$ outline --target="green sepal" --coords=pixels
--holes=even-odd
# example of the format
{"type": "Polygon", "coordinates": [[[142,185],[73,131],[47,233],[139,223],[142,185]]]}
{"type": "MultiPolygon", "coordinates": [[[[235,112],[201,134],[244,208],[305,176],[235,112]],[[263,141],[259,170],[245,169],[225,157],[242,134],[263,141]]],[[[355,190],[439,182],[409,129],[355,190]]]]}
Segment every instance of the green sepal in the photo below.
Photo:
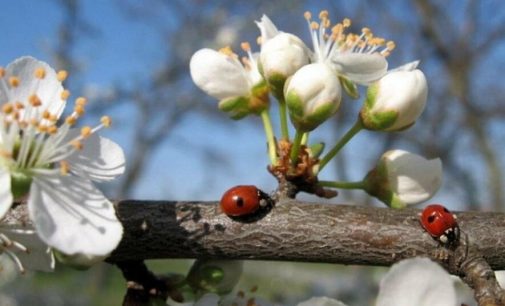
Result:
{"type": "Polygon", "coordinates": [[[391,208],[396,209],[401,209],[406,207],[406,204],[400,200],[398,196],[391,190],[389,182],[387,176],[387,170],[385,164],[381,161],[379,161],[378,165],[368,173],[364,180],[365,184],[365,191],[370,195],[378,199],[385,204],[391,208]]]}
{"type": "Polygon", "coordinates": [[[304,103],[300,98],[294,91],[290,91],[286,98],[286,105],[287,105],[291,120],[296,129],[302,132],[309,132],[313,130],[333,115],[335,111],[333,103],[324,103],[316,109],[309,115],[304,113],[304,103]]]}
{"type": "Polygon", "coordinates": [[[360,118],[361,122],[366,129],[371,130],[375,130],[382,131],[386,130],[393,125],[396,121],[398,117],[398,112],[393,110],[389,111],[386,111],[378,113],[372,113],[366,108],[362,108],[360,112],[360,118]]]}
{"type": "Polygon", "coordinates": [[[267,79],[270,90],[275,98],[279,100],[284,98],[284,87],[287,77],[281,74],[277,73],[274,73],[267,79]]]}
{"type": "Polygon", "coordinates": [[[29,193],[31,184],[33,179],[32,175],[26,172],[22,171],[13,171],[11,174],[11,190],[14,199],[17,199],[22,197],[29,193]]]}
{"type": "Polygon", "coordinates": [[[360,95],[359,92],[357,85],[353,82],[345,77],[339,76],[339,80],[342,86],[342,87],[347,94],[347,95],[353,99],[358,99],[360,95]]]}
{"type": "Polygon", "coordinates": [[[251,96],[248,102],[248,107],[251,112],[259,116],[261,112],[269,107],[269,94],[270,90],[265,80],[263,80],[257,84],[252,87],[251,92],[251,96]]]}
{"type": "Polygon", "coordinates": [[[241,119],[251,113],[248,106],[249,102],[249,97],[239,96],[239,97],[235,97],[221,100],[218,105],[218,108],[222,111],[228,113],[229,117],[235,120],[241,119]]]}
{"type": "Polygon", "coordinates": [[[321,143],[316,143],[311,145],[309,148],[310,156],[313,158],[319,158],[319,157],[323,152],[325,147],[325,143],[323,142],[319,142],[321,143]]]}

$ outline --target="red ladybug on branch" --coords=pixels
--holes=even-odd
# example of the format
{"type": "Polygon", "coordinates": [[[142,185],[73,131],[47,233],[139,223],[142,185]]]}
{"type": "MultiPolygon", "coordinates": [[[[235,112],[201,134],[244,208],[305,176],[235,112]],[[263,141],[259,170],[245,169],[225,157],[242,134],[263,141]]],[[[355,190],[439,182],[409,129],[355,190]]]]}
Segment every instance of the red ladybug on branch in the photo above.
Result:
{"type": "Polygon", "coordinates": [[[245,222],[258,220],[269,212],[273,206],[273,200],[265,193],[253,185],[238,185],[227,190],[223,195],[220,202],[220,206],[222,211],[231,218],[240,221],[245,221],[245,222]]]}
{"type": "Polygon", "coordinates": [[[444,244],[452,244],[459,239],[459,227],[457,223],[457,217],[446,208],[439,204],[432,204],[425,207],[420,217],[421,225],[430,235],[444,244]]]}

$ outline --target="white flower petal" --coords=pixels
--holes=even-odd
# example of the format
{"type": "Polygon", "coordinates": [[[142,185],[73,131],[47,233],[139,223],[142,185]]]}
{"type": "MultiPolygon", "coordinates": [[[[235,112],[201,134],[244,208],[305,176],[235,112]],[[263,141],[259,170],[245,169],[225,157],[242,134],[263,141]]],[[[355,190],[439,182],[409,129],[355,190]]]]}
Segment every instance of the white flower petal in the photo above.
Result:
{"type": "Polygon", "coordinates": [[[7,212],[11,206],[13,201],[13,196],[11,190],[11,176],[9,172],[5,171],[3,171],[0,167],[0,219],[4,218],[3,217],[7,212]]]}
{"type": "Polygon", "coordinates": [[[5,101],[14,102],[28,103],[30,95],[36,94],[40,98],[42,105],[39,109],[41,110],[36,117],[40,119],[42,115],[42,110],[47,110],[58,117],[60,116],[67,102],[61,99],[61,95],[64,89],[60,81],[58,81],[56,72],[46,63],[29,56],[25,56],[17,59],[6,67],[5,72],[5,80],[12,76],[18,77],[20,81],[19,87],[11,88],[7,94],[0,89],[0,101],[5,102],[5,101]],[[34,75],[36,69],[43,68],[45,71],[45,77],[42,79],[37,79],[34,75]]]}
{"type": "Polygon", "coordinates": [[[367,85],[379,79],[386,74],[388,65],[386,59],[381,55],[377,53],[370,54],[356,53],[337,53],[331,60],[338,73],[358,84],[367,85]]]}
{"type": "MultiPolygon", "coordinates": [[[[87,178],[96,181],[106,181],[111,180],[122,174],[125,169],[125,158],[122,148],[116,143],[109,139],[100,136],[96,134],[93,134],[83,142],[83,150],[78,150],[72,155],[66,159],[69,162],[72,172],[79,176],[87,178]]],[[[71,139],[79,134],[79,131],[76,129],[69,131],[67,138],[71,139]]]]}
{"type": "Polygon", "coordinates": [[[28,202],[30,216],[41,239],[51,246],[68,255],[85,254],[98,256],[108,254],[117,246],[121,239],[123,230],[121,224],[117,219],[113,205],[89,180],[68,174],[67,176],[36,176],[33,181],[28,202]]]}
{"type": "Polygon", "coordinates": [[[389,70],[388,73],[394,72],[397,71],[412,71],[416,69],[420,62],[420,60],[416,60],[402,65],[393,69],[389,70]]]}
{"type": "Polygon", "coordinates": [[[415,258],[402,261],[394,265],[380,283],[380,289],[376,304],[376,306],[455,306],[457,300],[453,282],[449,274],[437,264],[426,258],[415,258]]]}
{"type": "Polygon", "coordinates": [[[0,232],[6,235],[11,240],[21,244],[22,245],[27,248],[28,252],[24,252],[20,250],[15,250],[16,255],[23,265],[24,268],[28,270],[33,270],[49,272],[54,270],[55,264],[55,259],[51,250],[39,237],[32,227],[18,225],[16,226],[8,226],[2,225],[0,228],[0,232]]]}
{"type": "Polygon", "coordinates": [[[427,200],[435,194],[441,186],[442,180],[442,163],[440,158],[428,160],[421,156],[402,150],[393,150],[386,152],[383,156],[388,174],[388,180],[392,189],[397,195],[401,201],[408,205],[417,204],[427,200]]]}
{"type": "Polygon", "coordinates": [[[190,61],[190,70],[191,76],[195,84],[209,95],[221,100],[227,98],[242,96],[247,96],[249,93],[249,84],[246,72],[241,63],[236,59],[224,54],[211,49],[205,48],[197,51],[192,57],[190,61]]]}
{"type": "Polygon", "coordinates": [[[280,33],[274,24],[268,17],[268,16],[264,14],[261,19],[260,21],[255,21],[255,22],[259,28],[261,33],[262,44],[266,43],[269,40],[278,34],[280,33]]]}
{"type": "Polygon", "coordinates": [[[340,301],[326,297],[314,297],[310,299],[299,303],[297,306],[346,306],[346,304],[345,304],[340,301]]]}

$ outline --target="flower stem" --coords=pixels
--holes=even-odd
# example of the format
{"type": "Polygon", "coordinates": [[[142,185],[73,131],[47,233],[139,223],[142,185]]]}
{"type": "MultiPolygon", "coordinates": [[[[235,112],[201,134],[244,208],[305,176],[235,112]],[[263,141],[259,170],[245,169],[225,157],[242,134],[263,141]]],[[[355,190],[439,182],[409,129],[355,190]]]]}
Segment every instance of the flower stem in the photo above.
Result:
{"type": "Polygon", "coordinates": [[[295,139],[294,137],[293,143],[291,148],[290,157],[292,165],[295,166],[297,165],[299,152],[300,150],[302,140],[304,133],[298,130],[297,130],[295,134],[295,139]]]}
{"type": "Polygon", "coordinates": [[[285,101],[283,98],[279,98],[279,110],[280,116],[281,132],[282,138],[286,140],[289,140],[289,133],[287,119],[287,109],[285,101]]]}
{"type": "Polygon", "coordinates": [[[331,159],[336,156],[337,153],[360,131],[364,128],[360,120],[357,120],[356,122],[344,135],[336,144],[321,160],[319,164],[319,167],[317,172],[320,172],[331,159]]]}
{"type": "Polygon", "coordinates": [[[304,134],[303,132],[301,143],[303,145],[307,145],[309,137],[309,132],[305,132],[304,134]]]}
{"type": "Polygon", "coordinates": [[[268,146],[268,152],[271,164],[274,165],[277,163],[276,148],[275,139],[269,112],[267,108],[261,112],[261,117],[262,119],[268,146]]]}
{"type": "Polygon", "coordinates": [[[331,181],[320,181],[319,180],[318,185],[325,187],[330,187],[344,189],[366,189],[366,182],[364,181],[347,182],[331,181]]]}

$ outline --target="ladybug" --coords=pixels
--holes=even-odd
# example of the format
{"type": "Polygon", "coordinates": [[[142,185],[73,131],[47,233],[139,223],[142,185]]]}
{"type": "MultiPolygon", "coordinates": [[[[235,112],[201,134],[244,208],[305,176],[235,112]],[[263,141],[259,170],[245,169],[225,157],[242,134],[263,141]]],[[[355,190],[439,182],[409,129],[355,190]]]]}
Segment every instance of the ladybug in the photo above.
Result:
{"type": "Polygon", "coordinates": [[[420,220],[422,226],[430,235],[444,244],[450,244],[456,241],[459,237],[459,227],[457,223],[457,217],[446,208],[439,204],[431,204],[424,208],[423,212],[421,214],[420,220]]]}
{"type": "Polygon", "coordinates": [[[256,219],[255,217],[261,217],[265,215],[269,212],[273,205],[273,202],[268,195],[253,185],[239,185],[231,188],[224,193],[220,201],[220,206],[222,211],[231,218],[238,220],[245,221],[256,219]]]}

